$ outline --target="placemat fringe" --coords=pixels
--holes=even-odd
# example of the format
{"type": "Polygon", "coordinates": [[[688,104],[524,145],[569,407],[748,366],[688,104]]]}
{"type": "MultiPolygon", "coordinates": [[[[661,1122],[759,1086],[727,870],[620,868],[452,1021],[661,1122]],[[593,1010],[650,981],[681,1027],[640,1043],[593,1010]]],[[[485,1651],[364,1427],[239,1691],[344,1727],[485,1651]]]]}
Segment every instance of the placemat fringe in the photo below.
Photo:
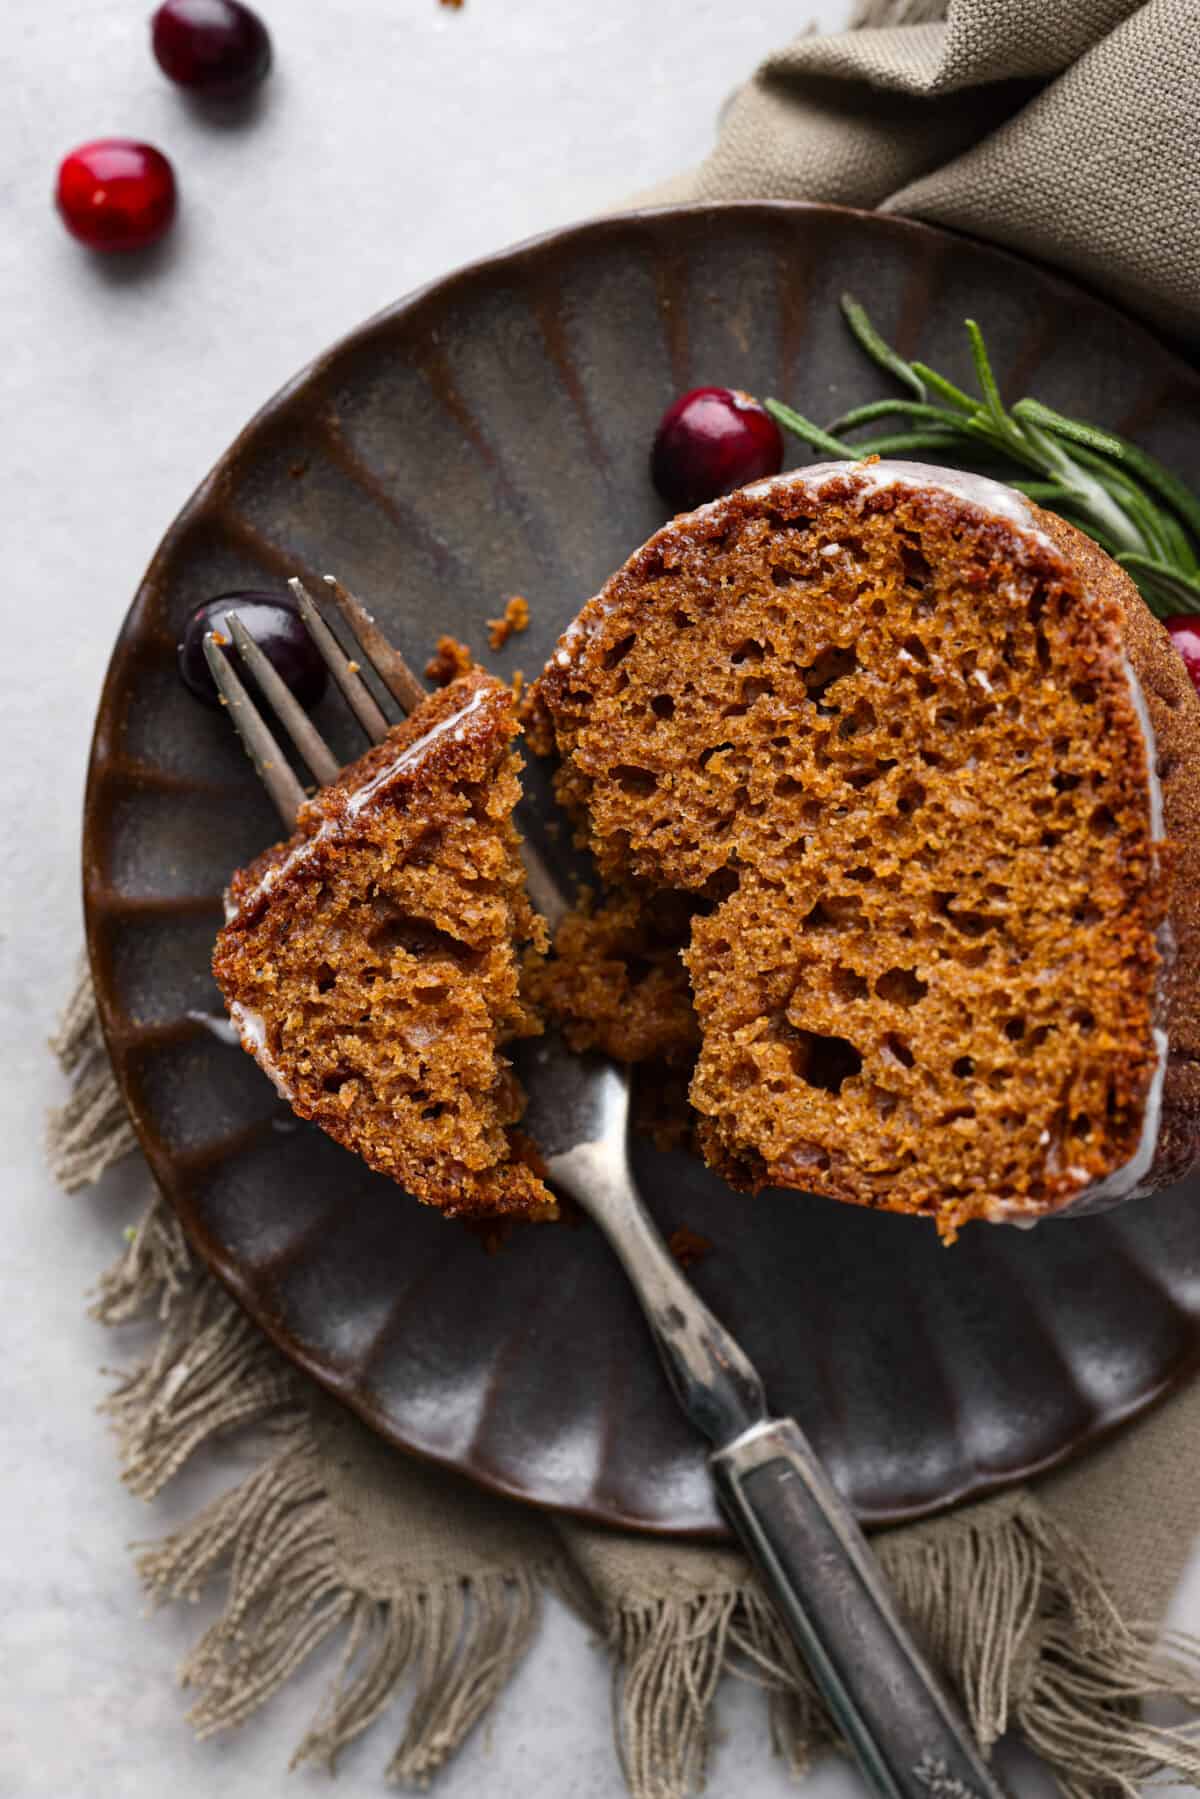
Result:
{"type": "Polygon", "coordinates": [[[635,1799],[670,1799],[704,1786],[710,1742],[709,1721],[713,1698],[725,1663],[729,1629],[744,1595],[733,1589],[684,1598],[671,1595],[618,1608],[609,1630],[609,1645],[614,1657],[614,1723],[626,1781],[635,1799]]]}
{"type": "MultiPolygon", "coordinates": [[[[108,1413],[117,1435],[125,1483],[140,1497],[151,1500],[202,1445],[218,1435],[296,1408],[295,1378],[258,1329],[214,1281],[201,1279],[171,1304],[156,1347],[145,1361],[121,1375],[102,1409],[108,1413]]],[[[115,1270],[109,1278],[115,1289],[121,1278],[115,1270]]],[[[138,1231],[148,1231],[145,1218],[138,1231]]]]}
{"type": "Polygon", "coordinates": [[[176,1216],[156,1194],[137,1225],[126,1231],[126,1249],[98,1281],[90,1313],[103,1325],[117,1325],[154,1310],[161,1321],[166,1321],[176,1300],[192,1288],[190,1258],[182,1228],[176,1216]]]}
{"type": "Polygon", "coordinates": [[[72,1087],[66,1102],[49,1113],[46,1140],[47,1159],[53,1178],[69,1193],[96,1182],[107,1169],[136,1146],[136,1137],[120,1093],[102,1037],[86,956],[79,956],[73,988],[50,1046],[72,1087]]]}
{"type": "Polygon", "coordinates": [[[270,1698],[330,1635],[345,1628],[346,1642],[339,1672],[291,1764],[314,1760],[333,1770],[339,1751],[370,1725],[415,1675],[404,1736],[387,1769],[393,1780],[421,1784],[453,1753],[504,1689],[536,1631],[540,1606],[539,1572],[521,1566],[417,1583],[383,1597],[360,1589],[338,1564],[332,1511],[308,1411],[299,1397],[299,1383],[259,1331],[215,1282],[193,1273],[179,1228],[156,1199],[102,1283],[96,1315],[113,1324],[149,1311],[164,1320],[156,1345],[142,1363],[120,1376],[104,1407],[115,1427],[125,1483],[149,1500],[204,1446],[252,1423],[272,1428],[283,1439],[270,1459],[174,1533],[139,1550],[136,1566],[154,1607],[168,1600],[193,1599],[222,1574],[228,1582],[223,1610],[183,1665],[180,1682],[201,1692],[187,1717],[200,1738],[238,1726],[270,1698]]]}
{"type": "Polygon", "coordinates": [[[139,1553],[136,1565],[153,1603],[196,1598],[222,1573],[228,1582],[222,1614],[202,1637],[181,1670],[181,1683],[201,1691],[188,1719],[200,1739],[241,1724],[263,1705],[333,1633],[346,1631],[342,1661],[314,1722],[292,1757],[291,1767],[313,1760],[333,1772],[340,1751],[377,1720],[415,1676],[403,1739],[387,1767],[389,1779],[422,1785],[458,1747],[507,1685],[537,1628],[540,1598],[536,1574],[521,1568],[423,1582],[383,1597],[356,1588],[338,1563],[332,1513],[308,1416],[300,1411],[287,1421],[281,1446],[269,1460],[176,1532],[139,1553]]]}
{"type": "MultiPolygon", "coordinates": [[[[1196,1724],[1157,1726],[1143,1716],[1146,1700],[1200,1709],[1200,1643],[1186,1635],[1160,1639],[1121,1620],[1087,1551],[1027,1493],[905,1533],[875,1539],[885,1571],[912,1628],[956,1687],[980,1744],[989,1751],[1012,1727],[1045,1759],[1067,1799],[1134,1799],[1151,1775],[1200,1780],[1200,1740],[1196,1724]]],[[[722,1672],[738,1674],[770,1689],[772,1743],[798,1776],[807,1771],[815,1754],[838,1743],[836,1732],[774,1611],[754,1587],[728,1587],[717,1593],[639,1601],[617,1610],[607,1633],[616,1660],[616,1721],[626,1779],[634,1799],[678,1799],[702,1785],[708,1754],[713,1698],[722,1672]]]]}

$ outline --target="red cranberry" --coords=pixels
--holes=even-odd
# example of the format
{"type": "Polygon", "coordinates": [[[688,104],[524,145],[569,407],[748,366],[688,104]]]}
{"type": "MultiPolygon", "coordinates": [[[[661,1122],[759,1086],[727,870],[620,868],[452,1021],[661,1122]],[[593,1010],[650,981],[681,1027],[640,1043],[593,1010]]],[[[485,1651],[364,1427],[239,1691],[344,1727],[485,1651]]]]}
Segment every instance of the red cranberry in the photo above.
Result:
{"type": "Polygon", "coordinates": [[[1181,657],[1194,686],[1200,693],[1200,614],[1174,616],[1165,620],[1165,627],[1177,651],[1181,657]]]}
{"type": "MultiPolygon", "coordinates": [[[[274,593],[250,590],[229,593],[200,604],[189,617],[178,651],[179,672],[186,686],[197,698],[214,707],[220,703],[204,654],[204,638],[210,630],[229,640],[226,649],[236,664],[238,660],[227,622],[229,613],[234,612],[301,704],[306,707],[314,706],[325,691],[328,672],[294,604],[274,593]]],[[[238,670],[249,686],[255,686],[243,668],[238,670]]]]}
{"type": "Polygon", "coordinates": [[[784,451],[782,435],[774,419],[749,394],[723,387],[702,387],[683,395],[664,413],[655,437],[650,468],[654,484],[664,499],[678,508],[691,508],[760,478],[780,472],[784,451]]]}
{"type": "Polygon", "coordinates": [[[152,43],[154,54],[165,75],[182,87],[224,99],[241,95],[258,85],[267,75],[271,62],[271,42],[265,26],[257,14],[238,0],[165,0],[152,18],[152,43]]]}
{"type": "Polygon", "coordinates": [[[139,250],[157,241],[169,229],[176,212],[176,184],[171,164],[161,152],[145,143],[119,138],[96,140],[72,151],[60,164],[56,195],[58,208],[69,232],[92,249],[103,252],[139,250]]]}

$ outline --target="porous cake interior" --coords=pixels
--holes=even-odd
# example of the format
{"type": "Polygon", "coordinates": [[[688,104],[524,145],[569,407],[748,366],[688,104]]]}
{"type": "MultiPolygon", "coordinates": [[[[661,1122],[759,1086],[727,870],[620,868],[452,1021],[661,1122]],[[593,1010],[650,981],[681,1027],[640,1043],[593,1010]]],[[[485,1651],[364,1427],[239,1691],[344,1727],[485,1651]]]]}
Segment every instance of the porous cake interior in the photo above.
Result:
{"type": "Polygon", "coordinates": [[[698,1047],[699,1033],[680,953],[687,944],[694,903],[684,894],[642,885],[612,889],[598,897],[586,889],[557,926],[552,957],[531,953],[526,962],[524,991],[541,1013],[553,1017],[573,1051],[597,1049],[621,1062],[661,1061],[671,1065],[690,1064],[698,1047]]]}
{"type": "Polygon", "coordinates": [[[213,971],[244,1037],[298,1112],[426,1202],[451,1213],[550,1213],[555,1205],[511,1130],[523,1108],[523,1096],[500,1049],[503,1043],[541,1028],[519,992],[520,947],[545,929],[528,905],[511,812],[519,796],[519,760],[509,746],[517,727],[510,694],[488,677],[474,673],[431,699],[308,808],[300,834],[236,876],[229,893],[234,915],[218,940],[213,971]]]}
{"type": "Polygon", "coordinates": [[[894,1209],[935,1211],[946,1230],[969,1216],[1046,1209],[1127,1163],[1137,1149],[1157,1054],[1153,1028],[1162,894],[1153,857],[1146,744],[1125,665],[1115,607],[1087,593],[1053,544],[945,495],[895,486],[867,496],[847,482],[841,492],[744,494],[666,528],[591,602],[538,685],[537,705],[564,756],[558,784],[608,880],[643,882],[693,896],[686,961],[702,1042],[690,1090],[707,1158],[735,1185],[785,1185],[894,1209]]]}

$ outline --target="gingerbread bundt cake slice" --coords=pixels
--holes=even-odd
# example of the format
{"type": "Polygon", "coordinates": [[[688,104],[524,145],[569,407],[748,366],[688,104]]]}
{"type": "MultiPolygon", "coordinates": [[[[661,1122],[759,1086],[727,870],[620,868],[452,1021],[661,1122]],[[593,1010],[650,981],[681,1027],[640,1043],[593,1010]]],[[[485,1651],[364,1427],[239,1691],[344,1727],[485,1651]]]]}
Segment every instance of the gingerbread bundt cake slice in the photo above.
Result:
{"type": "Polygon", "coordinates": [[[563,637],[534,694],[536,726],[562,757],[558,786],[609,881],[647,884],[690,896],[695,908],[684,953],[701,1040],[690,1092],[708,1161],[735,1185],[793,1187],[879,1208],[934,1214],[947,1234],[968,1218],[1017,1219],[1114,1202],[1181,1174],[1195,1158],[1200,1127],[1200,802],[1187,770],[1200,754],[1200,705],[1166,639],[1124,574],[1082,535],[996,483],[912,464],[825,464],[753,486],[669,523],[614,576],[563,637]]]}
{"type": "Polygon", "coordinates": [[[543,940],[544,926],[528,904],[512,811],[519,796],[519,759],[510,747],[518,727],[510,691],[477,671],[436,694],[306,807],[297,834],[233,877],[213,969],[241,1039],[295,1110],[426,1202],[452,1214],[552,1214],[554,1199],[522,1155],[514,1127],[524,1098],[501,1051],[504,1044],[541,1028],[519,992],[520,945],[543,940]]]}

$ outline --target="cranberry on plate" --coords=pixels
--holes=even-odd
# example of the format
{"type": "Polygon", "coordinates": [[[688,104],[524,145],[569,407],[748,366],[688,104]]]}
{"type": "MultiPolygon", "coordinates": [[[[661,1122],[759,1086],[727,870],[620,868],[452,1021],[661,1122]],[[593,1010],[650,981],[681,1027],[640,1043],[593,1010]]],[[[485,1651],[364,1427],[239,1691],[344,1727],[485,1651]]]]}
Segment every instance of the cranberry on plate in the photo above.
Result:
{"type": "Polygon", "coordinates": [[[90,248],[104,253],[139,250],[153,244],[167,232],[176,213],[176,184],[171,164],[161,152],[149,144],[123,138],[107,138],[83,144],[64,157],[59,169],[56,193],[57,207],[69,232],[90,248]]]}
{"type": "Polygon", "coordinates": [[[233,611],[303,707],[312,707],[320,699],[326,687],[327,671],[295,605],[276,593],[256,590],[229,592],[199,605],[189,617],[178,650],[178,667],[183,682],[198,699],[214,707],[220,702],[204,653],[204,638],[210,631],[227,640],[226,649],[243,680],[253,689],[254,683],[239,664],[226,619],[233,611]]]}
{"type": "Polygon", "coordinates": [[[694,507],[760,478],[779,473],[785,452],[781,432],[773,417],[751,395],[724,387],[701,387],[684,394],[663,414],[654,441],[650,468],[654,485],[664,499],[681,510],[694,507]]]}
{"type": "Polygon", "coordinates": [[[165,0],[152,17],[152,46],[155,57],[164,73],[177,84],[192,91],[220,98],[231,98],[247,93],[265,79],[271,64],[271,43],[267,29],[257,14],[238,0],[165,0]]]}
{"type": "Polygon", "coordinates": [[[1183,661],[1194,686],[1200,691],[1200,615],[1186,614],[1168,618],[1164,621],[1165,627],[1183,661]]]}

